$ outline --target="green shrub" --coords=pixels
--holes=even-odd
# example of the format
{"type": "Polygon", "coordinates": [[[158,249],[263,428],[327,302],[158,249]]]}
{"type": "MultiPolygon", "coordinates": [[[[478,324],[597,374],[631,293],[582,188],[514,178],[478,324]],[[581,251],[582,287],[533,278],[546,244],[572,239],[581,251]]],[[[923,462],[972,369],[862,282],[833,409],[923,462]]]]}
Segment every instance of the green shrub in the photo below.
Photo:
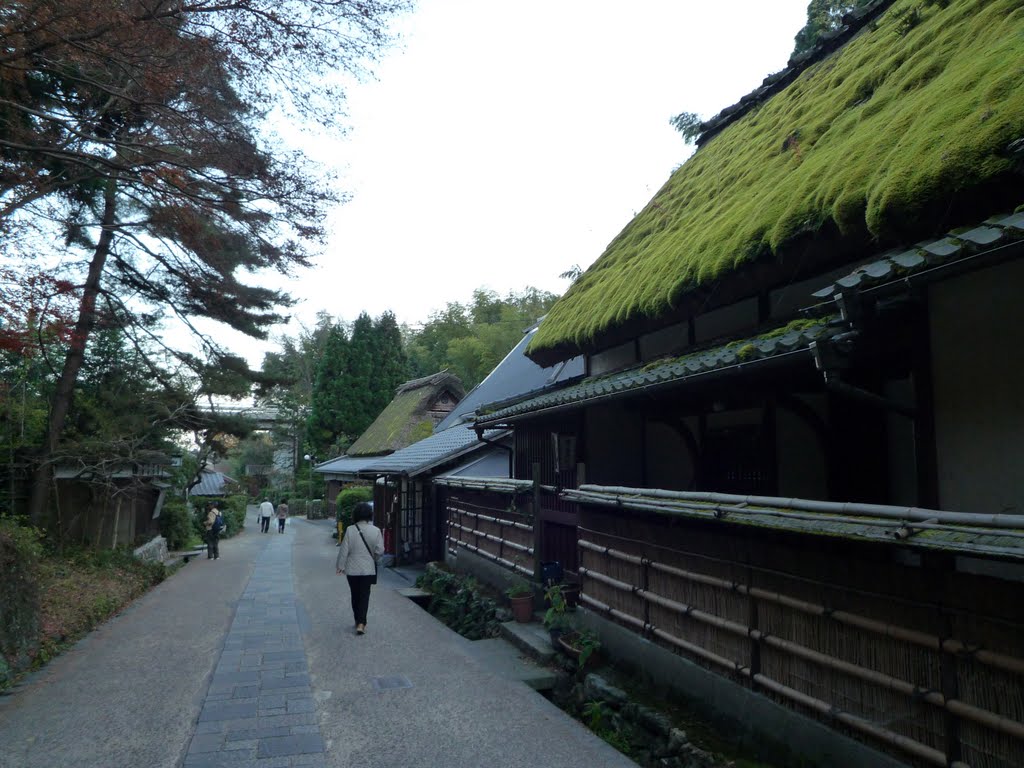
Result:
{"type": "Polygon", "coordinates": [[[4,517],[0,522],[0,604],[3,613],[0,623],[0,690],[8,683],[12,668],[23,667],[27,658],[37,648],[39,632],[39,609],[38,566],[41,555],[40,534],[36,529],[20,525],[14,520],[4,517]]]}
{"type": "Polygon", "coordinates": [[[162,508],[159,521],[161,534],[166,538],[169,550],[178,550],[185,549],[195,542],[195,531],[186,505],[183,499],[169,498],[165,502],[162,508]]]}
{"type": "Polygon", "coordinates": [[[226,527],[221,537],[228,537],[236,535],[244,528],[246,512],[248,503],[248,497],[243,494],[229,496],[219,507],[222,512],[225,522],[226,527]]]}
{"type": "Polygon", "coordinates": [[[244,528],[248,497],[244,494],[238,494],[221,499],[202,497],[193,497],[193,526],[201,540],[205,541],[206,531],[205,527],[206,511],[211,504],[216,506],[224,519],[225,527],[220,536],[222,539],[236,535],[244,528]]]}
{"type": "Polygon", "coordinates": [[[352,514],[354,506],[360,502],[373,500],[373,489],[369,486],[355,486],[345,489],[340,492],[336,498],[336,520],[342,522],[346,528],[352,523],[352,514]]]}
{"type": "Polygon", "coordinates": [[[417,579],[416,586],[433,593],[427,610],[446,625],[468,639],[475,640],[499,636],[498,605],[496,600],[485,594],[475,579],[438,568],[428,570],[417,579]]]}

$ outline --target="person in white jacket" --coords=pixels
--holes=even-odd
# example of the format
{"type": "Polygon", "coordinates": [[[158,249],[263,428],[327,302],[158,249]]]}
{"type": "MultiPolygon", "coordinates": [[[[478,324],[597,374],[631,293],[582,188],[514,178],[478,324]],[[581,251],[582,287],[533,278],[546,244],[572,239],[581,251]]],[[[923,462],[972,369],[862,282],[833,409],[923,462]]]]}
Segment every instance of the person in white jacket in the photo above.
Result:
{"type": "Polygon", "coordinates": [[[353,509],[353,524],[347,529],[341,542],[336,564],[336,574],[346,574],[350,589],[352,607],[356,633],[360,635],[365,634],[370,593],[372,584],[376,583],[377,560],[384,551],[384,541],[382,531],[372,523],[373,509],[371,502],[359,502],[353,509]]]}

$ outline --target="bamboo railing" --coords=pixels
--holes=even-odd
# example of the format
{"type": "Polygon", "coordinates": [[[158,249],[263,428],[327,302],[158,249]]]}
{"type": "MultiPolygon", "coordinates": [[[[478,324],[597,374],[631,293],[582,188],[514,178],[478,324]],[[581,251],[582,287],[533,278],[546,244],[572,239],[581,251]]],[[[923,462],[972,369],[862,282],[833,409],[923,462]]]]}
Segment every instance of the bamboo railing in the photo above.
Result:
{"type": "Polygon", "coordinates": [[[905,644],[930,654],[932,669],[940,669],[943,658],[967,659],[1007,678],[1019,697],[1024,695],[1024,659],[976,647],[952,637],[938,637],[919,630],[848,611],[832,610],[826,605],[722,577],[672,565],[596,542],[601,532],[583,531],[579,546],[587,562],[580,567],[581,601],[592,609],[699,660],[724,669],[779,698],[808,709],[926,764],[966,768],[984,765],[1017,765],[1024,756],[1024,723],[916,681],[836,656],[797,638],[781,637],[757,626],[759,606],[773,606],[791,616],[804,615],[861,636],[905,644]],[[921,704],[971,727],[985,729],[1011,743],[1001,758],[973,763],[960,758],[960,745],[938,744],[940,733],[926,743],[839,706],[839,695],[828,701],[773,678],[760,668],[760,652],[765,649],[853,680],[853,688],[878,690],[905,700],[908,712],[921,704]],[[718,600],[714,595],[736,595],[749,605],[748,621],[737,620],[735,606],[731,617],[706,608],[718,600]],[[733,646],[733,652],[715,650],[699,628],[745,641],[744,646],[733,646]],[[665,594],[671,584],[704,591],[703,606],[665,594]],[[652,607],[661,612],[662,622],[651,620],[652,607]],[[662,592],[650,586],[655,575],[659,576],[662,592]]]}
{"type": "Polygon", "coordinates": [[[511,493],[511,502],[500,508],[493,500],[487,503],[480,491],[489,491],[488,497],[494,499],[495,488],[466,488],[464,493],[450,496],[446,504],[447,530],[446,540],[449,553],[457,556],[459,549],[463,549],[527,577],[534,577],[536,566],[534,539],[534,528],[529,517],[518,512],[514,502],[517,489],[509,489],[504,493],[511,493]]]}

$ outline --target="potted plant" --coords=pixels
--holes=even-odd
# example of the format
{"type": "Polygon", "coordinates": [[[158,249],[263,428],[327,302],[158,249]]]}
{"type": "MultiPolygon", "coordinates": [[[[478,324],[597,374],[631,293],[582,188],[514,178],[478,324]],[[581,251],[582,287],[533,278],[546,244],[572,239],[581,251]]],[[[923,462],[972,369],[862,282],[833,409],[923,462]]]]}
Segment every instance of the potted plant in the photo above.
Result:
{"type": "Polygon", "coordinates": [[[511,611],[515,620],[521,623],[528,623],[532,620],[533,608],[533,591],[529,583],[522,579],[516,579],[506,591],[510,604],[511,611]]]}
{"type": "Polygon", "coordinates": [[[596,633],[588,629],[574,630],[560,636],[558,642],[562,649],[572,658],[576,660],[579,670],[583,670],[601,645],[596,633]]]}

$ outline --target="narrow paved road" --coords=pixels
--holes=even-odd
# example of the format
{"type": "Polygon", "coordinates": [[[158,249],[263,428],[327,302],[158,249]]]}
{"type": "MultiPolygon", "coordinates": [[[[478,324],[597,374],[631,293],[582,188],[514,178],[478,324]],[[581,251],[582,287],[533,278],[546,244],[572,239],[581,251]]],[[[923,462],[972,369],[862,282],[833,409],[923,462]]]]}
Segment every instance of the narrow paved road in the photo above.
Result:
{"type": "Polygon", "coordinates": [[[394,590],[409,584],[393,572],[384,572],[372,595],[367,636],[354,635],[345,580],[334,573],[335,550],[328,523],[291,519],[284,534],[260,534],[251,512],[245,533],[222,543],[220,560],[195,560],[0,701],[0,765],[4,768],[115,767],[308,766],[398,768],[405,766],[546,766],[572,768],[615,768],[635,765],[530,689],[489,672],[465,651],[464,642],[394,590]]]}

